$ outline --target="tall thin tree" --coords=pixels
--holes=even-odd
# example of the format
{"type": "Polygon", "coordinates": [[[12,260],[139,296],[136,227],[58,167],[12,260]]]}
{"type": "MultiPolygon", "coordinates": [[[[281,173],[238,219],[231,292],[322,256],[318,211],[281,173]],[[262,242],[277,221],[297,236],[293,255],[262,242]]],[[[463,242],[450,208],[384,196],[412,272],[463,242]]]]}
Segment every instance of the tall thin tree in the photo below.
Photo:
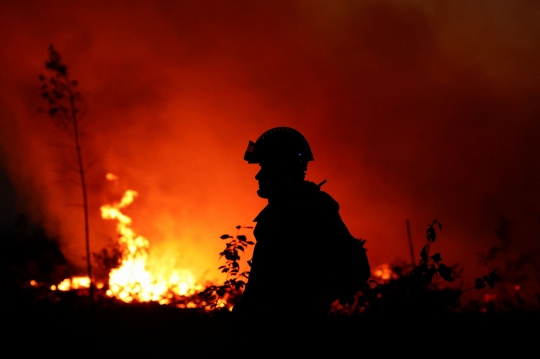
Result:
{"type": "Polygon", "coordinates": [[[85,175],[85,169],[81,147],[81,136],[80,123],[82,116],[82,109],[85,104],[84,99],[81,94],[77,89],[78,82],[69,78],[66,65],[62,61],[61,57],[57,50],[50,44],[48,60],[45,63],[46,68],[49,72],[50,76],[39,75],[42,86],[41,85],[42,92],[41,96],[48,101],[48,113],[55,121],[57,127],[72,138],[76,156],[77,165],[76,170],[80,177],[80,184],[82,193],[84,216],[84,226],[87,269],[88,276],[90,280],[90,296],[93,301],[93,281],[90,251],[89,228],[89,217],[87,191],[87,187],[85,175]]]}

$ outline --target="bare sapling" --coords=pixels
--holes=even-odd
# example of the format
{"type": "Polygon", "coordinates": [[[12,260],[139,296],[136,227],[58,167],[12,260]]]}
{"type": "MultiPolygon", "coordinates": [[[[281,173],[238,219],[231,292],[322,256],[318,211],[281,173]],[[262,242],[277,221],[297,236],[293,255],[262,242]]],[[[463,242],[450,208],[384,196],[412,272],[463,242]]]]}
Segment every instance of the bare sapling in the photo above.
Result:
{"type": "Polygon", "coordinates": [[[38,76],[41,82],[42,97],[48,102],[48,108],[47,112],[54,121],[56,126],[73,140],[73,146],[76,156],[76,165],[75,169],[79,177],[83,203],[85,244],[86,255],[87,273],[90,280],[90,297],[93,302],[93,280],[90,250],[89,227],[89,217],[87,189],[84,164],[81,145],[81,132],[80,123],[82,116],[82,109],[85,104],[84,99],[79,91],[77,90],[78,82],[70,78],[67,71],[67,67],[62,61],[60,54],[50,44],[48,60],[44,64],[49,73],[49,76],[42,75],[38,76]]]}

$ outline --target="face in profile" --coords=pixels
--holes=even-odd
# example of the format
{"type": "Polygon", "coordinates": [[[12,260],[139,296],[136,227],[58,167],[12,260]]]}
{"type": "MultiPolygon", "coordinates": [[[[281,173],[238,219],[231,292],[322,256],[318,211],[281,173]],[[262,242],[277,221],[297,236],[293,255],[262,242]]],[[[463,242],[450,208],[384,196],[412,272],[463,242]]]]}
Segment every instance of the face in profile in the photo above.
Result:
{"type": "Polygon", "coordinates": [[[281,194],[288,193],[304,180],[305,173],[301,167],[279,163],[260,163],[260,169],[255,178],[258,182],[259,186],[257,193],[259,197],[267,199],[271,197],[275,197],[281,194]]]}

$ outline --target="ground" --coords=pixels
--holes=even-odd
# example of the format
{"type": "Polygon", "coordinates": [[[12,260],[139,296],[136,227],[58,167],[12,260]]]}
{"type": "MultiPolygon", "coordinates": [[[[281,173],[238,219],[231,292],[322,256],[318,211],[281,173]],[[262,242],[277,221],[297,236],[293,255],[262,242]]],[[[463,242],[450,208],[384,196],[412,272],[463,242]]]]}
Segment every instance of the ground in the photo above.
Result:
{"type": "Polygon", "coordinates": [[[296,351],[334,354],[351,353],[353,357],[361,357],[369,354],[386,357],[390,355],[435,357],[453,352],[460,355],[491,354],[499,356],[504,352],[516,354],[534,349],[540,313],[437,313],[365,314],[354,317],[333,317],[314,326],[292,329],[288,322],[269,326],[235,325],[231,313],[225,312],[211,315],[196,309],[179,309],[152,304],[99,303],[92,308],[87,302],[77,300],[68,304],[60,303],[22,304],[4,303],[1,310],[3,331],[2,338],[4,349],[21,353],[55,353],[61,356],[82,353],[104,356],[119,355],[123,357],[134,355],[158,357],[169,356],[177,357],[208,356],[257,356],[271,352],[296,351]]]}

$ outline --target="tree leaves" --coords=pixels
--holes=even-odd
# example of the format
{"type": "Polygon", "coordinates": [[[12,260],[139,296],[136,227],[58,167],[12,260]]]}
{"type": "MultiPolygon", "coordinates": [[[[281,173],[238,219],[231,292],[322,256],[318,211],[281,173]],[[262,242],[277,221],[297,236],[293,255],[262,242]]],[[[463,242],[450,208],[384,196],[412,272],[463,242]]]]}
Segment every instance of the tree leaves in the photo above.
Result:
{"type": "MultiPolygon", "coordinates": [[[[437,238],[438,231],[442,230],[442,224],[435,219],[428,227],[426,231],[426,242],[420,253],[421,259],[420,264],[413,268],[407,276],[405,267],[403,272],[397,271],[397,279],[391,279],[389,283],[380,284],[373,280],[369,280],[355,295],[343,294],[337,299],[346,312],[353,313],[370,307],[379,303],[397,303],[402,304],[406,301],[413,305],[426,305],[430,307],[443,306],[455,307],[459,305],[461,296],[464,290],[444,286],[440,287],[432,285],[439,275],[445,282],[455,282],[457,275],[454,266],[444,265],[441,253],[430,254],[431,246],[437,238]],[[397,296],[395,300],[392,296],[397,296]]],[[[217,286],[213,292],[217,297],[212,297],[215,302],[224,296],[244,289],[249,279],[250,271],[240,271],[239,252],[244,252],[247,246],[255,244],[244,235],[236,233],[234,237],[227,234],[219,237],[223,240],[227,240],[226,247],[219,255],[226,258],[226,264],[219,267],[222,272],[228,274],[223,286],[217,286]]],[[[493,288],[500,277],[496,269],[486,275],[476,279],[475,286],[469,289],[493,288]]],[[[276,283],[282,283],[290,279],[276,278],[276,283]]],[[[236,226],[237,231],[248,227],[236,226]]],[[[252,260],[247,260],[248,266],[252,267],[252,260]]],[[[366,240],[358,240],[362,247],[366,240]]]]}
{"type": "Polygon", "coordinates": [[[483,275],[482,278],[476,278],[475,280],[475,284],[473,288],[479,290],[485,288],[489,286],[490,290],[494,288],[496,282],[500,281],[500,276],[497,272],[498,268],[496,269],[486,275],[483,275]]]}
{"type": "Polygon", "coordinates": [[[487,279],[485,275],[484,278],[491,289],[492,288],[494,287],[496,282],[500,281],[500,275],[497,273],[495,272],[499,269],[498,268],[494,270],[487,275],[487,279]]]}
{"type": "Polygon", "coordinates": [[[433,279],[434,275],[436,275],[438,271],[437,267],[435,265],[431,265],[429,268],[429,269],[426,274],[426,281],[427,283],[431,283],[433,279]]]}
{"type": "Polygon", "coordinates": [[[449,267],[442,263],[439,263],[438,266],[438,272],[444,280],[449,281],[447,282],[452,282],[454,281],[454,277],[455,271],[453,270],[449,267]]]}
{"type": "Polygon", "coordinates": [[[426,236],[427,242],[423,247],[420,253],[421,260],[420,265],[414,268],[411,272],[412,275],[422,278],[422,282],[431,283],[434,275],[437,274],[441,276],[445,281],[453,282],[454,280],[455,271],[449,267],[442,263],[442,257],[440,253],[436,253],[430,257],[429,254],[431,245],[436,239],[437,234],[434,226],[438,225],[440,231],[442,229],[442,225],[436,218],[428,227],[426,230],[426,236]]]}
{"type": "Polygon", "coordinates": [[[63,63],[62,63],[60,54],[55,50],[52,44],[49,47],[49,59],[45,63],[46,68],[51,70],[55,72],[59,75],[67,76],[67,66],[63,63]]]}
{"type": "Polygon", "coordinates": [[[50,44],[48,60],[45,62],[45,66],[51,75],[47,76],[43,74],[39,74],[39,79],[41,83],[40,88],[42,90],[41,97],[48,102],[49,107],[47,111],[50,116],[55,119],[55,123],[58,127],[69,135],[75,137],[79,137],[79,132],[75,129],[80,127],[74,125],[80,120],[82,112],[80,107],[84,105],[84,100],[79,91],[76,91],[77,81],[69,79],[67,72],[67,66],[62,62],[59,52],[50,44]]]}
{"type": "Polygon", "coordinates": [[[426,231],[427,241],[433,243],[435,241],[436,237],[436,232],[434,228],[433,227],[429,227],[426,231]]]}
{"type": "MultiPolygon", "coordinates": [[[[238,262],[240,259],[239,251],[245,252],[246,247],[255,243],[251,241],[248,241],[246,236],[238,233],[242,228],[252,229],[252,227],[248,227],[236,226],[237,232],[236,236],[234,237],[228,234],[224,234],[220,236],[220,240],[228,240],[225,245],[225,249],[218,254],[220,258],[225,257],[226,263],[218,268],[221,272],[227,274],[226,280],[222,286],[212,286],[199,293],[199,295],[210,299],[215,292],[216,296],[210,304],[210,306],[216,309],[218,300],[232,290],[240,291],[245,287],[246,283],[244,280],[240,280],[239,278],[249,278],[250,271],[244,271],[240,273],[240,263],[238,262]]],[[[247,260],[247,264],[251,267],[251,260],[247,260]]]]}
{"type": "Polygon", "coordinates": [[[52,93],[57,100],[60,99],[64,98],[66,95],[58,90],[53,88],[52,93]]]}
{"type": "Polygon", "coordinates": [[[50,116],[54,117],[57,112],[58,112],[58,108],[54,107],[51,107],[48,112],[49,112],[50,116]]]}
{"type": "Polygon", "coordinates": [[[247,283],[243,282],[245,281],[240,280],[236,281],[235,285],[235,289],[238,290],[242,289],[245,285],[247,283]]]}
{"type": "Polygon", "coordinates": [[[424,246],[420,253],[421,258],[421,262],[428,262],[428,245],[424,245],[424,246]]]}
{"type": "Polygon", "coordinates": [[[439,230],[442,230],[442,224],[436,219],[434,219],[432,223],[428,225],[428,227],[426,230],[426,235],[428,243],[433,243],[435,240],[437,235],[434,226],[437,224],[439,228],[439,230]]]}
{"type": "Polygon", "coordinates": [[[486,288],[485,281],[481,278],[476,278],[474,288],[478,290],[485,288],[486,288]]]}

